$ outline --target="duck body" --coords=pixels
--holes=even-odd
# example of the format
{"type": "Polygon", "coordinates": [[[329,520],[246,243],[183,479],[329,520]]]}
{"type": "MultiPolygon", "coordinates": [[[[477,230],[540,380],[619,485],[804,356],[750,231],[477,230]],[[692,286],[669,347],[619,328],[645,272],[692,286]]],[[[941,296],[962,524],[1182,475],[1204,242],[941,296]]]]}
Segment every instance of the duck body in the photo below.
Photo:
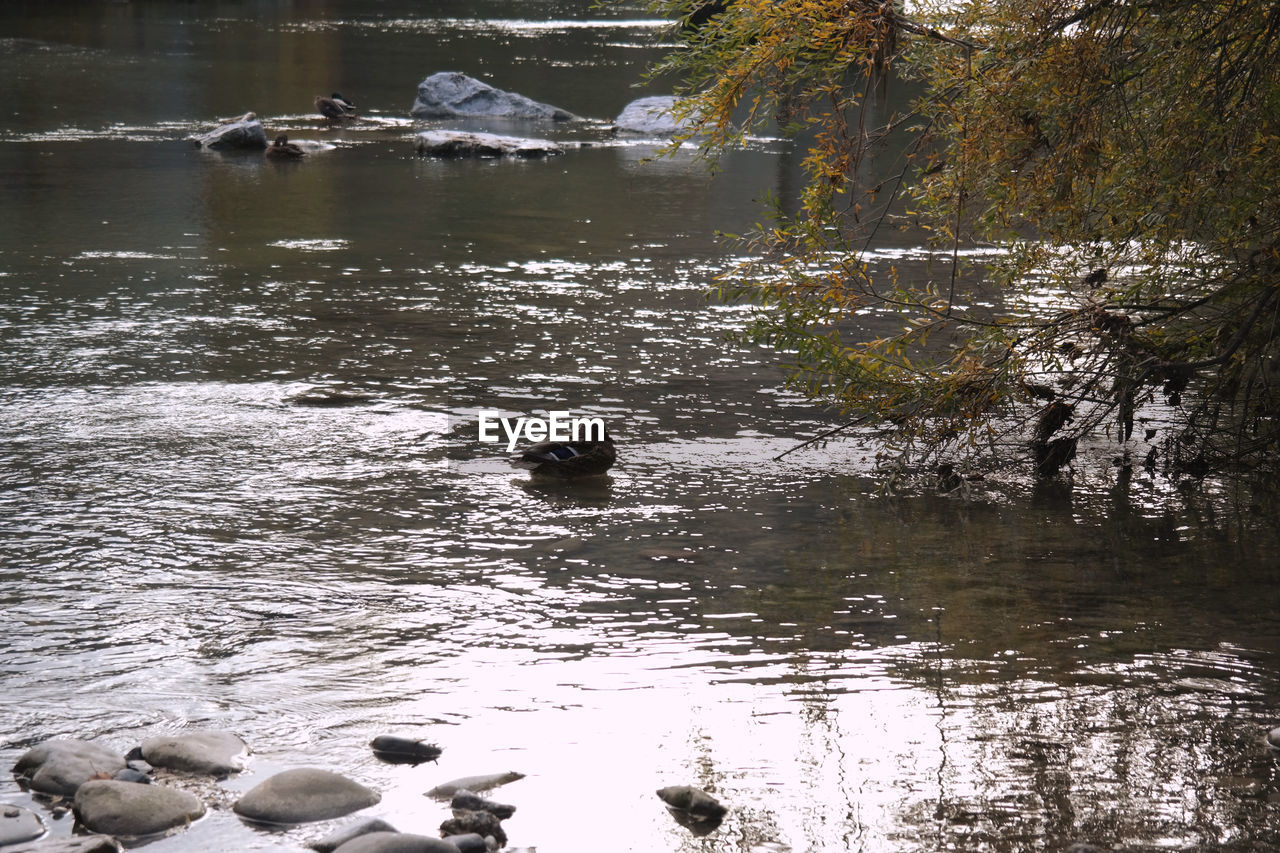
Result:
{"type": "Polygon", "coordinates": [[[354,118],[356,112],[355,105],[341,96],[340,93],[334,92],[330,97],[316,96],[314,100],[314,106],[321,115],[332,121],[339,121],[354,118]]]}
{"type": "Polygon", "coordinates": [[[268,157],[284,159],[297,159],[302,158],[305,154],[301,147],[288,141],[288,137],[284,134],[280,134],[275,139],[271,146],[267,147],[266,154],[268,157]]]}
{"type": "Polygon", "coordinates": [[[616,461],[616,451],[612,439],[607,436],[601,441],[567,442],[544,442],[532,445],[508,459],[513,467],[529,469],[535,475],[548,476],[568,479],[603,475],[616,461]]]}

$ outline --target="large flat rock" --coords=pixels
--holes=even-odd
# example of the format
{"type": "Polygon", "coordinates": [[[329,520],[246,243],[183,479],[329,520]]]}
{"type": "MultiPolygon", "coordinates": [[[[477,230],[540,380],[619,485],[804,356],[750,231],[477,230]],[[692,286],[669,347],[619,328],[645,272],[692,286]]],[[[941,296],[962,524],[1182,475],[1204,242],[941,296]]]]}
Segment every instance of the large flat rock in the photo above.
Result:
{"type": "Polygon", "coordinates": [[[77,739],[68,738],[49,740],[29,750],[19,758],[13,769],[15,775],[26,779],[32,790],[43,793],[72,797],[83,783],[96,776],[111,776],[126,766],[123,756],[104,746],[77,739]]]}
{"type": "Polygon", "coordinates": [[[146,739],[141,746],[142,757],[153,766],[194,773],[223,776],[243,770],[249,747],[238,736],[230,732],[218,730],[196,730],[146,739]]]}
{"type": "Polygon", "coordinates": [[[378,803],[382,797],[379,793],[339,774],[315,768],[299,768],[281,772],[265,780],[244,794],[233,806],[233,810],[242,817],[252,821],[279,824],[293,824],[338,818],[378,803]]]}
{"type": "Polygon", "coordinates": [[[563,148],[556,143],[546,140],[523,138],[484,133],[443,130],[421,132],[416,137],[415,148],[421,155],[445,158],[485,157],[506,157],[537,158],[563,153],[563,148]]]}
{"type": "Polygon", "coordinates": [[[93,780],[82,785],[76,793],[74,807],[78,821],[91,831],[120,836],[135,836],[150,835],[188,824],[205,813],[205,806],[193,794],[160,785],[148,785],[110,780],[93,780]]]}

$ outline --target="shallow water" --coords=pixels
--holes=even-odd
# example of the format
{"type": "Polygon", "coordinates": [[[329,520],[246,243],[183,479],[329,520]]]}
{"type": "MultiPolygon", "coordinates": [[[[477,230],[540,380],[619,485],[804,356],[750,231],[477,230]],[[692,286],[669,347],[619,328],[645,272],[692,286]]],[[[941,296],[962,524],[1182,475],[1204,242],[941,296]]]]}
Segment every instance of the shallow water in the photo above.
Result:
{"type": "MultiPolygon", "coordinates": [[[[783,390],[775,353],[725,342],[747,315],[705,295],[736,249],[714,238],[760,219],[757,197],[794,191],[794,157],[781,142],[758,139],[713,178],[688,154],[652,162],[656,141],[615,139],[606,123],[628,100],[663,31],[639,9],[528,1],[513,3],[248,3],[7,4],[0,12],[0,75],[13,82],[0,148],[0,596],[0,764],[49,736],[84,736],[126,750],[148,735],[199,725],[234,729],[256,750],[249,772],[223,784],[236,793],[281,768],[311,765],[341,770],[384,792],[377,812],[403,830],[432,833],[447,813],[421,794],[450,777],[512,769],[529,775],[494,794],[520,809],[505,825],[513,843],[549,852],[634,851],[1058,850],[1079,839],[1135,849],[1268,850],[1280,845],[1277,765],[1260,740],[1279,715],[1275,512],[1218,495],[1180,497],[1168,484],[1118,472],[1065,484],[977,484],[970,499],[879,494],[871,443],[861,437],[770,460],[836,421],[783,390]],[[436,70],[462,70],[593,120],[540,131],[593,145],[546,162],[439,162],[413,157],[409,109],[417,81],[436,70]],[[477,410],[529,415],[560,409],[607,418],[622,458],[610,477],[593,484],[534,484],[505,465],[505,449],[476,441],[477,410]],[[333,146],[294,165],[197,152],[184,137],[249,109],[292,136],[333,146]],[[711,789],[733,809],[717,832],[700,839],[673,822],[652,791],[685,782],[711,789]],[[445,748],[438,765],[382,765],[366,744],[383,732],[423,736],[445,748]],[[369,120],[339,131],[310,118],[310,98],[336,88],[353,97],[369,120]]],[[[297,850],[329,824],[266,832],[217,809],[186,832],[148,845],[153,851],[297,850]]],[[[0,801],[32,804],[6,776],[0,801]]]]}

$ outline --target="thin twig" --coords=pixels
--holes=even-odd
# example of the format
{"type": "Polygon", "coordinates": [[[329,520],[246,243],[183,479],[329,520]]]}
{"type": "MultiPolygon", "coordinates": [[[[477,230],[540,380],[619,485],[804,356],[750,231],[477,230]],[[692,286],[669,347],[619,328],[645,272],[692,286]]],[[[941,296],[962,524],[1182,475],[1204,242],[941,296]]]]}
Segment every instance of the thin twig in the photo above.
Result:
{"type": "Polygon", "coordinates": [[[863,415],[855,419],[846,423],[824,432],[793,447],[774,457],[772,461],[777,461],[794,452],[821,441],[829,437],[866,421],[871,415],[863,415]]]}

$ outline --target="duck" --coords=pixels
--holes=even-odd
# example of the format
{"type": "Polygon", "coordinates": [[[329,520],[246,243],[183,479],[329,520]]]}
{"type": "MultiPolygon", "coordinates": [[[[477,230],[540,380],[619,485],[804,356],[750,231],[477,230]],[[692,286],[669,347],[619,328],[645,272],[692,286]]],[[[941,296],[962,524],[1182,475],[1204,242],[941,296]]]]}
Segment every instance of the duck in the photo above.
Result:
{"type": "Polygon", "coordinates": [[[513,467],[528,469],[534,475],[572,479],[603,475],[616,461],[616,452],[612,438],[605,433],[600,441],[543,442],[531,445],[518,454],[510,456],[509,461],[513,467]]]}
{"type": "Polygon", "coordinates": [[[314,100],[315,109],[328,120],[337,121],[354,118],[356,110],[355,105],[341,96],[339,92],[333,92],[330,97],[316,96],[314,100]]]}
{"type": "Polygon", "coordinates": [[[296,144],[289,142],[286,134],[278,134],[272,145],[267,148],[266,153],[267,157],[286,159],[297,159],[305,156],[305,152],[296,144]]]}

